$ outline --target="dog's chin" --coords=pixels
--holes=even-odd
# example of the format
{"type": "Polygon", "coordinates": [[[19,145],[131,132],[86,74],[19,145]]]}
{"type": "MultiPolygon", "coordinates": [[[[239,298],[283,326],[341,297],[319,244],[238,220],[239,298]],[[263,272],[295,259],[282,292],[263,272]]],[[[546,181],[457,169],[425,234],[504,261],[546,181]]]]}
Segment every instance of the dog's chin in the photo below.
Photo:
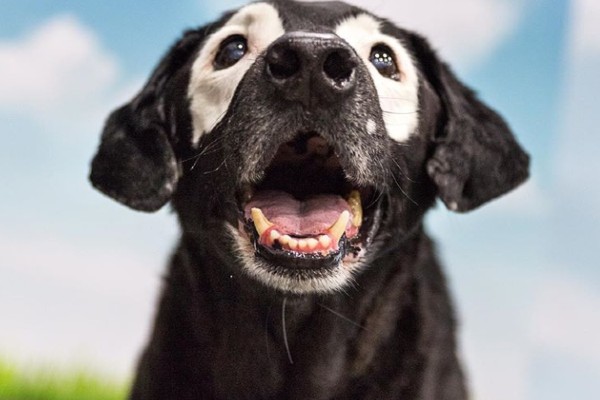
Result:
{"type": "Polygon", "coordinates": [[[302,295],[343,291],[353,284],[355,274],[359,272],[364,264],[365,251],[361,250],[359,254],[341,257],[342,252],[336,257],[328,257],[307,259],[301,255],[290,255],[277,258],[270,258],[256,248],[256,244],[246,235],[241,233],[239,229],[227,223],[227,228],[233,240],[235,252],[242,269],[247,275],[268,287],[286,294],[302,295]]]}

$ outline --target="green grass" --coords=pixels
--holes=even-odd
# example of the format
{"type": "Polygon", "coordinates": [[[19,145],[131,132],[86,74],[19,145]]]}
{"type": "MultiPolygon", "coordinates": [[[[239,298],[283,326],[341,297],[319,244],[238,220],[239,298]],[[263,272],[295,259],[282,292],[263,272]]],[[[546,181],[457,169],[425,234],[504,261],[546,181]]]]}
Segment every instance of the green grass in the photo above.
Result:
{"type": "Polygon", "coordinates": [[[4,360],[0,357],[0,400],[125,400],[127,396],[128,386],[126,382],[119,382],[102,376],[85,369],[79,369],[68,371],[58,371],[54,368],[47,366],[24,367],[4,360]]]}

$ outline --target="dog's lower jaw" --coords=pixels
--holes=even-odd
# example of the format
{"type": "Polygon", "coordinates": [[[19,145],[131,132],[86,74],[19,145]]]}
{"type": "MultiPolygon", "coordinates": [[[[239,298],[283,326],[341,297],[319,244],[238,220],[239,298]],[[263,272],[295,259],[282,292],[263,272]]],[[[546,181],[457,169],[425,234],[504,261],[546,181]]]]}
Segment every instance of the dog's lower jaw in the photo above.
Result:
{"type": "Polygon", "coordinates": [[[243,273],[235,273],[206,245],[186,236],[174,257],[166,280],[152,339],[141,361],[131,399],[230,399],[241,398],[264,399],[382,399],[394,398],[433,400],[466,400],[461,371],[455,354],[454,327],[450,303],[430,241],[419,231],[396,251],[382,259],[376,260],[355,277],[356,284],[345,293],[335,292],[325,295],[291,296],[284,309],[282,292],[257,284],[255,278],[243,273]],[[293,362],[288,357],[284,336],[293,362]]]}
{"type": "Polygon", "coordinates": [[[353,276],[361,270],[365,256],[364,250],[358,255],[344,258],[335,266],[321,270],[316,274],[309,274],[302,271],[291,271],[280,273],[274,273],[266,261],[257,256],[253,245],[247,237],[241,234],[238,229],[226,223],[226,228],[230,235],[236,257],[245,273],[270,288],[285,293],[296,295],[300,295],[313,293],[324,294],[335,292],[340,292],[353,283],[353,276]]]}

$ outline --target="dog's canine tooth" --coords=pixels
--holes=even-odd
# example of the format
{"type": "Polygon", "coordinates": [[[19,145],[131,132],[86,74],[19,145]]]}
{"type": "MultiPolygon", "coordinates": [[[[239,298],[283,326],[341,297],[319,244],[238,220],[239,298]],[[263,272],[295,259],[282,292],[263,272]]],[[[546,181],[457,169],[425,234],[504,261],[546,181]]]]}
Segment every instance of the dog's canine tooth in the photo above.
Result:
{"type": "Polygon", "coordinates": [[[330,247],[332,240],[329,235],[320,235],[318,239],[318,240],[322,247],[326,249],[330,247]]]}
{"type": "Polygon", "coordinates": [[[354,189],[350,194],[347,200],[353,215],[352,220],[352,224],[356,227],[360,227],[362,223],[363,215],[360,192],[354,189]]]}
{"type": "Polygon", "coordinates": [[[337,220],[328,230],[333,239],[335,244],[337,244],[341,238],[345,231],[350,218],[350,214],[348,210],[344,210],[340,215],[337,220]]]}
{"type": "Polygon", "coordinates": [[[262,236],[265,231],[274,225],[274,224],[270,222],[259,208],[251,208],[251,214],[254,224],[259,235],[262,236]]]}

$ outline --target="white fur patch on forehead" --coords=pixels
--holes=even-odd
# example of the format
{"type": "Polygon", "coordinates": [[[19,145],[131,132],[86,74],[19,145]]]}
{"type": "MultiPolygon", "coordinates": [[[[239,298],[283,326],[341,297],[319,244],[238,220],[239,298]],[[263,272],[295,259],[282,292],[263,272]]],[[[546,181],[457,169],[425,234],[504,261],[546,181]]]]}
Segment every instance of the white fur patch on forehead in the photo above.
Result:
{"type": "Polygon", "coordinates": [[[380,22],[368,14],[361,14],[343,21],[335,29],[336,34],[348,42],[355,50],[365,63],[373,80],[378,94],[380,105],[384,115],[385,126],[389,136],[396,141],[401,142],[407,140],[418,127],[418,76],[416,68],[410,54],[397,38],[383,34],[380,29],[380,22]],[[400,81],[393,80],[382,76],[369,60],[372,48],[380,43],[389,47],[394,53],[395,60],[400,72],[400,81]]]}
{"type": "Polygon", "coordinates": [[[285,33],[282,22],[276,9],[271,5],[264,3],[255,3],[242,8],[227,21],[224,26],[207,38],[199,54],[192,67],[190,81],[188,88],[193,126],[193,144],[197,144],[202,134],[211,131],[220,120],[226,112],[237,86],[258,55],[275,40],[285,33]],[[213,61],[223,40],[233,35],[241,35],[246,38],[248,50],[244,57],[231,67],[220,70],[214,70],[213,61]]]}

